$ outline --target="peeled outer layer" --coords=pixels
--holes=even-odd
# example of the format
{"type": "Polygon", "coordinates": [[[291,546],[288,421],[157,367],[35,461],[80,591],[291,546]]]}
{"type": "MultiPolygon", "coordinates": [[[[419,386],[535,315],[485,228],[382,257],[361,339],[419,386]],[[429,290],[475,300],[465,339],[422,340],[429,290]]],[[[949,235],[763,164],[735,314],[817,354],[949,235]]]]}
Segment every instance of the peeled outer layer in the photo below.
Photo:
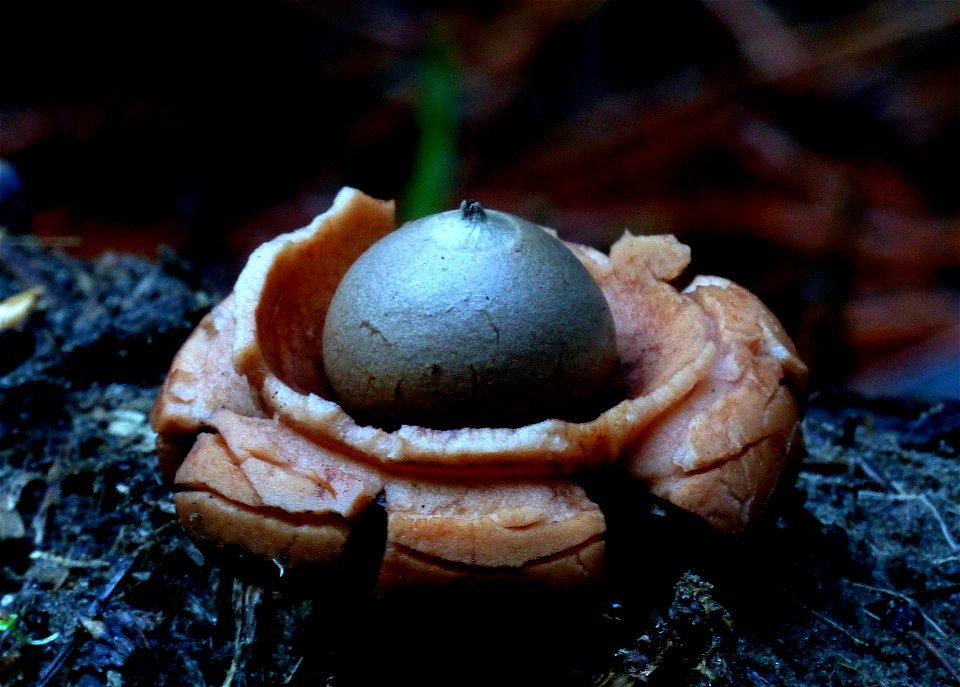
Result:
{"type": "Polygon", "coordinates": [[[201,433],[176,473],[175,484],[190,490],[178,493],[175,498],[179,518],[188,531],[201,538],[244,547],[253,553],[291,567],[304,563],[327,563],[341,556],[350,529],[348,523],[368,508],[383,487],[383,481],[375,471],[310,442],[272,419],[249,418],[222,410],[210,418],[210,427],[220,433],[201,433]]]}
{"type": "Polygon", "coordinates": [[[596,578],[602,568],[604,516],[575,482],[585,470],[617,464],[662,496],[726,532],[742,530],[766,500],[798,443],[798,394],[807,371],[776,318],[750,293],[723,279],[699,277],[682,293],[669,284],[689,265],[690,250],[671,236],[623,236],[607,255],[585,246],[567,244],[599,285],[610,306],[617,332],[618,380],[624,399],[588,422],[545,421],[516,428],[430,429],[408,425],[392,432],[358,424],[334,401],[323,373],[321,335],[328,305],[343,274],[365,249],[394,228],[393,205],[344,188],[329,211],[304,228],[265,243],[251,257],[231,296],[200,324],[178,354],[151,416],[165,470],[175,476],[177,512],[194,535],[290,565],[322,563],[339,559],[358,517],[383,493],[387,512],[387,537],[378,586],[381,591],[439,583],[483,584],[501,581],[544,587],[574,587],[596,578]]]}
{"type": "Polygon", "coordinates": [[[245,378],[238,373],[231,360],[234,332],[233,297],[230,296],[214,308],[200,323],[176,355],[150,416],[152,427],[157,433],[157,451],[162,469],[168,477],[172,476],[202,428],[206,426],[215,412],[222,409],[228,409],[247,417],[262,417],[258,395],[245,378]]]}
{"type": "Polygon", "coordinates": [[[798,406],[793,389],[802,386],[807,371],[778,320],[750,292],[725,279],[697,277],[683,295],[707,315],[712,338],[717,342],[718,352],[709,371],[685,399],[648,428],[641,439],[623,455],[630,472],[647,483],[653,493],[702,516],[716,528],[726,531],[742,531],[769,498],[783,469],[799,447],[798,406]]]}
{"type": "Polygon", "coordinates": [[[534,578],[547,585],[552,581],[570,582],[579,577],[587,580],[597,576],[602,562],[604,519],[599,507],[588,499],[582,488],[572,483],[551,481],[463,484],[449,484],[395,480],[387,485],[385,492],[388,518],[388,545],[383,567],[391,573],[381,577],[381,591],[399,587],[417,586],[423,579],[433,577],[463,584],[501,579],[534,578]]]}

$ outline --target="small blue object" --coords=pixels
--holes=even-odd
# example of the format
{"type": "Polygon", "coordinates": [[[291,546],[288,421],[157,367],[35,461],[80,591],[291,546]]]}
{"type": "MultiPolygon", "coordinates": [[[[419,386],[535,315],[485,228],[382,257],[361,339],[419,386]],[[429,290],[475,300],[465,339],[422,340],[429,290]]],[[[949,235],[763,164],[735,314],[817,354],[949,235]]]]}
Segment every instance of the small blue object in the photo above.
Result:
{"type": "Polygon", "coordinates": [[[18,199],[23,190],[23,185],[21,177],[12,164],[0,157],[0,206],[3,206],[18,199]]]}
{"type": "Polygon", "coordinates": [[[29,223],[23,183],[21,177],[14,166],[6,160],[0,158],[0,228],[15,234],[25,232],[29,223]]]}

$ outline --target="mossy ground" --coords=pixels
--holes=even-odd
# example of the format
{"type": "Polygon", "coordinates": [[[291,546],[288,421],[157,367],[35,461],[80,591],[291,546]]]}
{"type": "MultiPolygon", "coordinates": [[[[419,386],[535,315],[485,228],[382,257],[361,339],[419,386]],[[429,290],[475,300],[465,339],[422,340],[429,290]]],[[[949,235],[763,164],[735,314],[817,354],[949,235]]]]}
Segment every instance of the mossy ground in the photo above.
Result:
{"type": "Polygon", "coordinates": [[[199,290],[179,263],[109,255],[92,264],[63,258],[26,239],[0,238],[0,300],[34,286],[44,286],[44,297],[23,328],[0,333],[0,685],[295,685],[432,684],[908,686],[933,687],[960,683],[960,405],[899,399],[878,401],[837,393],[812,397],[805,421],[806,456],[763,518],[743,537],[721,537],[639,491],[598,483],[596,498],[629,497],[630,506],[610,513],[609,576],[602,587],[582,597],[376,600],[360,593],[346,593],[327,578],[253,578],[189,541],[176,523],[169,486],[160,479],[146,415],[175,350],[215,299],[199,290]]]}

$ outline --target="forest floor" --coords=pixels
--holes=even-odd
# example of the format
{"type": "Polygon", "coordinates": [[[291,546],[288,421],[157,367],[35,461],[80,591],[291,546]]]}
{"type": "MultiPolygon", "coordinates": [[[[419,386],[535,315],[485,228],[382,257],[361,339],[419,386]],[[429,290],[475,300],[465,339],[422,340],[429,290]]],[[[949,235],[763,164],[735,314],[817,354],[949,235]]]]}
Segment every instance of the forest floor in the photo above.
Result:
{"type": "Polygon", "coordinates": [[[960,403],[868,398],[837,392],[811,397],[804,422],[805,457],[763,517],[743,536],[722,538],[640,491],[609,517],[607,579],[583,597],[382,600],[340,589],[329,579],[262,580],[192,544],[177,524],[170,488],[160,476],[147,415],[177,346],[217,298],[199,289],[186,268],[171,257],[152,262],[118,254],[81,262],[46,250],[30,239],[0,238],[0,302],[39,286],[44,292],[24,309],[20,326],[0,326],[0,684],[13,686],[248,685],[484,684],[650,686],[697,685],[937,687],[960,684],[960,403]]]}

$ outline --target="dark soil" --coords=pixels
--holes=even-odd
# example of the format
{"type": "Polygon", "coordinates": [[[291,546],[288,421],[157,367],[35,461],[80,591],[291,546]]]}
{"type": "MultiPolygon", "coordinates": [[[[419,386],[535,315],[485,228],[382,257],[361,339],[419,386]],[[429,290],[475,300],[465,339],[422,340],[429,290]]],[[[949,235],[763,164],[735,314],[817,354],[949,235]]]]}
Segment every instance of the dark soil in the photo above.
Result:
{"type": "Polygon", "coordinates": [[[0,300],[40,284],[46,293],[23,328],[0,328],[0,682],[4,685],[321,685],[410,684],[877,686],[935,687],[960,684],[960,405],[896,399],[874,400],[835,392],[811,397],[805,425],[807,455],[763,518],[743,537],[722,537],[630,486],[594,488],[596,498],[630,503],[610,513],[609,575],[602,587],[579,598],[406,598],[383,602],[321,576],[267,580],[193,545],[176,523],[169,485],[160,476],[146,415],[177,346],[216,299],[198,289],[183,266],[168,257],[155,263],[117,254],[82,263],[46,251],[27,239],[0,238],[0,300]]]}

